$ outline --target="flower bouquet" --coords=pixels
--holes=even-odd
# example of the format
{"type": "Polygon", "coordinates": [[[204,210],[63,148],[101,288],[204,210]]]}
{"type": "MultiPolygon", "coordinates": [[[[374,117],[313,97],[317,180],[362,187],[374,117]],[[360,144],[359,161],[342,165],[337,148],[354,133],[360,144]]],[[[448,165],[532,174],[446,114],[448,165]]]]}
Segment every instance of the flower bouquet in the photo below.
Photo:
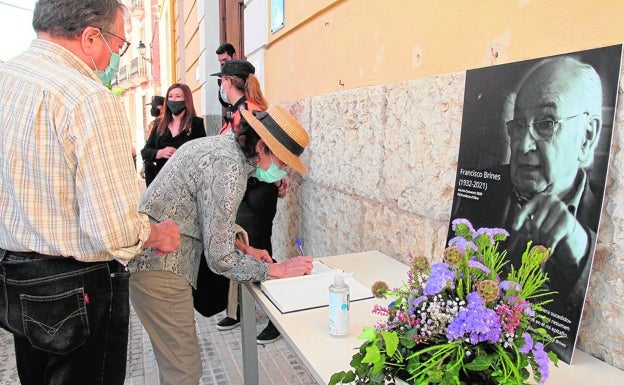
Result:
{"type": "Polygon", "coordinates": [[[555,353],[546,353],[544,347],[553,340],[544,328],[537,327],[534,321],[538,318],[546,324],[549,320],[538,312],[550,301],[551,293],[543,287],[548,278],[540,266],[548,257],[550,250],[542,246],[532,246],[528,243],[518,269],[508,263],[505,251],[498,251],[498,244],[510,235],[503,229],[474,229],[470,222],[464,219],[455,219],[451,225],[456,236],[450,240],[442,262],[431,265],[425,257],[411,258],[412,266],[402,287],[391,290],[384,282],[376,282],[372,288],[374,296],[395,299],[386,307],[376,305],[372,312],[385,318],[372,327],[366,327],[358,338],[365,340],[351,360],[351,370],[334,373],[328,385],[345,384],[395,384],[398,378],[409,384],[485,384],[518,385],[536,383],[543,384],[548,377],[549,359],[558,364],[555,353]]]}

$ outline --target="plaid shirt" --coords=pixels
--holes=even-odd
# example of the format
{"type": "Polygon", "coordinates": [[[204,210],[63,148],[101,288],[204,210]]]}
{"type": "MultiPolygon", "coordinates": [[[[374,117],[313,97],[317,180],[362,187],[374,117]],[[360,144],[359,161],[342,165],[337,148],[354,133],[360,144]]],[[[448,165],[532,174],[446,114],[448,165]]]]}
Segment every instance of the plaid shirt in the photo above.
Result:
{"type": "Polygon", "coordinates": [[[48,41],[36,39],[27,51],[0,66],[0,202],[0,247],[11,251],[35,251],[43,254],[69,256],[81,261],[91,262],[115,259],[124,264],[141,251],[150,234],[149,217],[138,213],[139,192],[131,153],[132,147],[131,130],[123,108],[117,96],[103,86],[90,67],[63,47],[48,41]]]}

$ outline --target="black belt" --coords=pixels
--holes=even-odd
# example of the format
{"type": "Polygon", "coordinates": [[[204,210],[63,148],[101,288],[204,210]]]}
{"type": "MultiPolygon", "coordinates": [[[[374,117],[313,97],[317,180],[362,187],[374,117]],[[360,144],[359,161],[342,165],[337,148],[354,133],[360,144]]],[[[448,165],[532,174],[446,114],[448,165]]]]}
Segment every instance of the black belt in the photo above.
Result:
{"type": "Polygon", "coordinates": [[[22,259],[47,259],[45,260],[54,259],[64,259],[69,257],[51,255],[43,254],[35,252],[18,252],[7,250],[6,251],[6,255],[8,255],[22,259]]]}
{"type": "MultiPolygon", "coordinates": [[[[71,261],[80,262],[71,257],[58,256],[43,254],[35,252],[18,252],[6,250],[6,257],[9,257],[9,259],[26,260],[63,260],[71,261]]],[[[118,272],[127,271],[127,268],[116,260],[111,260],[109,261],[102,261],[98,263],[107,263],[111,272],[118,272]]]]}

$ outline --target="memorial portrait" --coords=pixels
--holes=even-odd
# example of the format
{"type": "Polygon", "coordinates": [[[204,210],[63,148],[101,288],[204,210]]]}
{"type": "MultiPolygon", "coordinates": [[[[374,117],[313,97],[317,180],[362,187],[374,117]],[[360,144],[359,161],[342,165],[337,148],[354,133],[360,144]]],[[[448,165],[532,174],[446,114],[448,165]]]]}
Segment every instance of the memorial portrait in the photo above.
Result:
{"type": "Polygon", "coordinates": [[[566,364],[571,361],[590,275],[600,220],[610,150],[621,57],[621,45],[617,45],[467,71],[459,155],[451,219],[468,218],[475,227],[504,228],[511,234],[500,246],[506,250],[510,265],[518,266],[529,241],[551,248],[550,256],[543,266],[549,277],[548,288],[557,293],[543,311],[550,321],[541,325],[558,338],[550,347],[566,364]]]}

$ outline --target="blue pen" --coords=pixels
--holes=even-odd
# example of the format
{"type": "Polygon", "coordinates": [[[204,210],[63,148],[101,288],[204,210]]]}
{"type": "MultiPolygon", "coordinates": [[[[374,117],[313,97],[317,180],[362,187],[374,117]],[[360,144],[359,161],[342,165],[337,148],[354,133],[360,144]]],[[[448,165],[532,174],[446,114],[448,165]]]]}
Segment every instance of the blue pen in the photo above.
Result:
{"type": "Polygon", "coordinates": [[[303,249],[303,244],[299,236],[297,236],[296,239],[297,246],[299,251],[300,255],[305,255],[303,249]]]}

